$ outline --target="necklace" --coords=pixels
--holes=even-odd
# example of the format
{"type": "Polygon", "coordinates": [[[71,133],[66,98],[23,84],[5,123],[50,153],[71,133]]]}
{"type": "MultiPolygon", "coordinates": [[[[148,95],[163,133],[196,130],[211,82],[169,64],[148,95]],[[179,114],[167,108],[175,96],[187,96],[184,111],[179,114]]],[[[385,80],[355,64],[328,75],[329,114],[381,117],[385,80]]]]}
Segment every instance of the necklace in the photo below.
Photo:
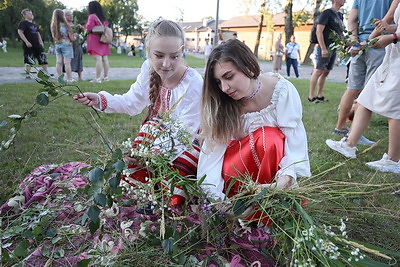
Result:
{"type": "Polygon", "coordinates": [[[253,99],[259,92],[261,88],[261,83],[259,79],[257,78],[256,77],[257,82],[257,86],[254,90],[249,96],[241,98],[243,99],[241,100],[246,100],[244,101],[248,100],[253,99]]]}

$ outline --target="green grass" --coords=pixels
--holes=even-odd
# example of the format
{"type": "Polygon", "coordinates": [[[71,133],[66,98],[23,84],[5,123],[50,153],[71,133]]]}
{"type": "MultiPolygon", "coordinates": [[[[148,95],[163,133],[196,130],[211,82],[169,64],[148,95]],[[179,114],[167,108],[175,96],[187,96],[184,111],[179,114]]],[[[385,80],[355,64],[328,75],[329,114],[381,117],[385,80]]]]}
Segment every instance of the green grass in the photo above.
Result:
{"type": "MultiPolygon", "coordinates": [[[[100,137],[91,127],[83,116],[90,117],[90,109],[83,107],[68,97],[64,97],[42,109],[37,117],[26,123],[22,128],[14,146],[7,151],[0,151],[0,184],[3,189],[0,194],[0,202],[4,203],[12,194],[18,185],[27,174],[40,164],[57,163],[63,163],[71,161],[89,161],[91,152],[104,151],[105,147],[100,137]]],[[[360,146],[358,159],[348,160],[340,155],[331,151],[324,143],[327,138],[339,138],[331,133],[337,118],[337,107],[341,96],[346,86],[340,83],[326,83],[324,93],[329,102],[314,104],[307,101],[307,95],[309,82],[305,80],[293,80],[303,101],[303,119],[307,132],[312,173],[316,178],[359,183],[368,183],[381,184],[399,182],[399,175],[382,173],[371,170],[365,166],[365,162],[380,159],[383,153],[387,151],[388,142],[387,122],[385,118],[374,115],[369,127],[365,133],[368,138],[378,141],[378,145],[371,148],[360,146]]],[[[332,223],[332,215],[351,218],[348,225],[352,237],[390,249],[400,251],[400,234],[398,230],[400,226],[400,200],[399,195],[389,194],[382,194],[369,197],[362,197],[351,199],[337,199],[335,203],[323,203],[318,207],[321,221],[332,223]],[[342,208],[332,210],[333,206],[342,208]]],[[[34,101],[39,85],[34,83],[27,84],[10,84],[0,85],[0,123],[7,115],[23,113],[34,101]]],[[[112,144],[117,144],[131,136],[136,132],[141,120],[141,116],[132,117],[119,114],[100,114],[99,125],[112,144]]],[[[86,91],[97,92],[101,90],[108,90],[113,93],[121,93],[126,92],[133,81],[113,81],[103,84],[92,84],[88,82],[76,83],[86,91]]],[[[2,141],[8,134],[0,127],[0,137],[2,141]]],[[[338,220],[333,224],[341,224],[338,220]]]]}
{"type": "MultiPolygon", "coordinates": [[[[140,68],[143,62],[138,55],[138,54],[134,57],[129,57],[126,55],[121,54],[117,54],[116,48],[112,47],[111,50],[112,53],[109,57],[110,67],[115,68],[140,68]]],[[[0,52],[0,67],[22,67],[24,65],[23,60],[23,54],[21,44],[17,44],[16,48],[9,46],[7,47],[8,53],[4,53],[0,52]]],[[[198,58],[188,55],[186,61],[188,65],[194,68],[204,68],[204,59],[198,58]]],[[[95,67],[95,62],[92,56],[85,54],[83,57],[83,67],[95,67]]],[[[47,55],[48,62],[48,66],[56,66],[56,55],[47,55]]],[[[45,51],[47,51],[48,44],[44,46],[46,47],[45,51]]]]}

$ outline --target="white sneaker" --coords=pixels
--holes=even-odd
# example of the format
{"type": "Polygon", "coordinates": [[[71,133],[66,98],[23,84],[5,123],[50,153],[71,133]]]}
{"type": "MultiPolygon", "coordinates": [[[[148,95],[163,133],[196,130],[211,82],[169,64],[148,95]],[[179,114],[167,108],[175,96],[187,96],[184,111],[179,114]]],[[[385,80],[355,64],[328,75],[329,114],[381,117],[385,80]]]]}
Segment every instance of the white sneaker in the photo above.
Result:
{"type": "Polygon", "coordinates": [[[371,146],[377,143],[373,141],[368,139],[362,135],[358,141],[357,145],[358,144],[369,146],[371,146]]]}
{"type": "Polygon", "coordinates": [[[330,139],[326,140],[326,144],[332,149],[338,152],[344,156],[348,158],[356,158],[356,154],[357,148],[355,147],[351,147],[347,144],[346,140],[346,136],[339,141],[335,141],[330,139]]]}
{"type": "Polygon", "coordinates": [[[379,171],[384,172],[400,173],[400,161],[396,162],[391,160],[391,157],[385,153],[384,152],[382,159],[378,160],[379,161],[367,162],[366,165],[371,168],[379,171]]]}
{"type": "Polygon", "coordinates": [[[95,78],[89,82],[96,83],[101,83],[102,81],[102,79],[100,78],[95,78]]]}
{"type": "Polygon", "coordinates": [[[111,80],[107,77],[105,77],[104,76],[103,81],[109,81],[111,80]]]}
{"type": "Polygon", "coordinates": [[[66,82],[71,83],[76,82],[76,80],[72,78],[73,79],[67,80],[66,81],[66,82]]]}

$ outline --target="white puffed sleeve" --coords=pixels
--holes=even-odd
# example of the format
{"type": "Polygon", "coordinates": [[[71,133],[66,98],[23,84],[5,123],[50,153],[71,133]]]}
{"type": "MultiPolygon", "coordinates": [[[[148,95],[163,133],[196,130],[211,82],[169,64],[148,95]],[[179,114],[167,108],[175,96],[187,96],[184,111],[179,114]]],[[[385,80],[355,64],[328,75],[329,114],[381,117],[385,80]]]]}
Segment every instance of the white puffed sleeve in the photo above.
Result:
{"type": "MultiPolygon", "coordinates": [[[[186,73],[178,88],[173,89],[173,101],[178,101],[181,96],[183,96],[182,98],[174,110],[173,115],[182,122],[193,132],[191,133],[195,133],[199,130],[201,119],[201,102],[202,92],[203,80],[199,73],[195,69],[189,68],[186,73]]],[[[170,104],[172,105],[175,103],[173,102],[170,104]]]]}
{"type": "Polygon", "coordinates": [[[206,142],[204,142],[200,154],[198,164],[197,180],[202,179],[205,175],[205,178],[201,186],[202,189],[206,192],[209,197],[216,199],[225,200],[225,194],[223,193],[224,185],[224,181],[222,177],[222,167],[226,148],[226,144],[217,144],[211,149],[207,148],[206,142]]]}
{"type": "Polygon", "coordinates": [[[138,76],[134,84],[132,84],[128,92],[122,95],[112,95],[108,92],[104,91],[99,92],[101,102],[100,109],[101,110],[107,113],[123,113],[128,114],[133,116],[141,113],[145,107],[149,105],[149,100],[148,96],[150,77],[150,64],[147,59],[142,65],[140,74],[138,76]]]}
{"type": "Polygon", "coordinates": [[[281,169],[277,172],[277,177],[284,175],[288,175],[296,179],[299,177],[309,177],[311,174],[308,153],[308,148],[306,132],[302,120],[302,106],[300,98],[296,88],[288,81],[282,84],[283,88],[279,91],[278,100],[276,104],[276,114],[278,126],[285,136],[284,156],[279,164],[281,169]]]}

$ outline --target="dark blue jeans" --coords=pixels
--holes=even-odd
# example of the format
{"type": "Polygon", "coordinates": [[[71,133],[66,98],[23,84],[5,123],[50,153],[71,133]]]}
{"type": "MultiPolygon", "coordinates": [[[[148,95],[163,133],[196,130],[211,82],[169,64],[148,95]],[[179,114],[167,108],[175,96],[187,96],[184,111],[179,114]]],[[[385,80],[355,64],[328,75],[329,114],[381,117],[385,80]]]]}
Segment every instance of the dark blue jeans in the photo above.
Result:
{"type": "Polygon", "coordinates": [[[292,64],[293,66],[293,68],[297,79],[299,77],[298,68],[298,63],[297,59],[288,58],[290,59],[286,59],[287,75],[288,76],[290,76],[290,68],[292,64]]]}

